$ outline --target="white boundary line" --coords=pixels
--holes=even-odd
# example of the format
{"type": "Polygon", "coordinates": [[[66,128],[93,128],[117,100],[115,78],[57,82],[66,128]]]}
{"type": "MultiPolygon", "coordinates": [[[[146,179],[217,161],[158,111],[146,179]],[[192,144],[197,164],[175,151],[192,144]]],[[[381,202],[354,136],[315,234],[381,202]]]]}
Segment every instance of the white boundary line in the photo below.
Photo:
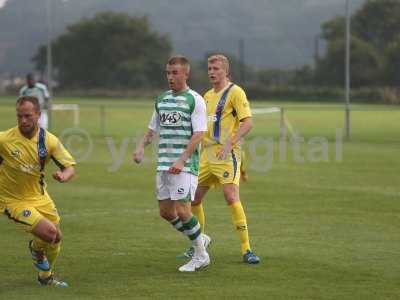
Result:
{"type": "Polygon", "coordinates": [[[281,110],[281,108],[277,107],[273,107],[269,108],[253,108],[252,111],[253,114],[260,114],[267,113],[280,112],[281,110]]]}

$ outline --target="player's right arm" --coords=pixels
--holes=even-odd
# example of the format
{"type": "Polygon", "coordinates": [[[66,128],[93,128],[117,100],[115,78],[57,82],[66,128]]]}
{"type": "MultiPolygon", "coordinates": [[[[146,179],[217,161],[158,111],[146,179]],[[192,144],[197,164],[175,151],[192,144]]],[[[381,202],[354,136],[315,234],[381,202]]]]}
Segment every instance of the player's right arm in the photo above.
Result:
{"type": "Polygon", "coordinates": [[[19,92],[19,96],[23,96],[25,91],[27,88],[27,86],[23,86],[20,90],[19,92]]]}
{"type": "Polygon", "coordinates": [[[151,144],[153,138],[157,132],[159,127],[159,120],[158,113],[154,110],[151,120],[149,124],[147,132],[145,134],[140,142],[137,146],[135,151],[133,155],[133,160],[138,164],[142,162],[144,157],[144,150],[147,145],[151,144]]]}

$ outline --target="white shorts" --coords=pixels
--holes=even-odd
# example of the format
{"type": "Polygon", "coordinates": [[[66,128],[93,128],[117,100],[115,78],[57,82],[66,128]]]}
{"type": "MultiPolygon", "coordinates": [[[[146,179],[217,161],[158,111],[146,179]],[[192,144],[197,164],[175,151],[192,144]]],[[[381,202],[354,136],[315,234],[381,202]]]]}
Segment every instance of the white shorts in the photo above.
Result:
{"type": "Polygon", "coordinates": [[[190,173],[186,172],[182,172],[178,174],[171,174],[166,171],[161,172],[157,172],[156,181],[156,192],[158,200],[167,200],[165,199],[178,200],[193,201],[198,182],[198,177],[190,173]]]}
{"type": "Polygon", "coordinates": [[[48,127],[48,115],[47,110],[42,110],[41,113],[41,115],[39,119],[39,126],[42,128],[47,129],[48,127]]]}

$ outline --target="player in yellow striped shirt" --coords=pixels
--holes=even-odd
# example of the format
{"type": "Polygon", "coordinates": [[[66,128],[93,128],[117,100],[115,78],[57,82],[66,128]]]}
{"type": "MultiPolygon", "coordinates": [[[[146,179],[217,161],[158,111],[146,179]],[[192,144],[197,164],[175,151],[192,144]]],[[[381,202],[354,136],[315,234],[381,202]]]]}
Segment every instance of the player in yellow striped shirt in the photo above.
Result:
{"type": "Polygon", "coordinates": [[[260,262],[259,257],[254,254],[250,246],[246,216],[240,200],[239,191],[241,159],[241,148],[240,141],[252,128],[252,116],[248,100],[243,89],[229,80],[229,61],[224,55],[213,55],[208,58],[208,75],[213,88],[208,91],[204,97],[207,106],[208,124],[208,131],[202,140],[201,149],[199,182],[194,201],[192,205],[192,211],[199,221],[203,230],[205,220],[202,201],[211,186],[222,185],[225,199],[230,208],[233,222],[240,238],[241,250],[244,262],[251,264],[256,264],[260,262]]]}
{"type": "Polygon", "coordinates": [[[18,99],[16,106],[18,126],[0,133],[0,213],[4,214],[17,225],[33,235],[33,239],[29,242],[29,246],[35,266],[39,270],[38,281],[41,285],[48,285],[60,287],[68,287],[67,283],[56,278],[53,273],[55,261],[60,251],[62,234],[59,225],[60,219],[55,204],[47,192],[44,177],[45,166],[51,159],[60,169],[53,174],[53,178],[61,183],[69,181],[73,177],[75,163],[72,157],[60,142],[57,137],[46,130],[38,126],[40,115],[40,106],[37,98],[30,96],[24,96],[18,99]]]}

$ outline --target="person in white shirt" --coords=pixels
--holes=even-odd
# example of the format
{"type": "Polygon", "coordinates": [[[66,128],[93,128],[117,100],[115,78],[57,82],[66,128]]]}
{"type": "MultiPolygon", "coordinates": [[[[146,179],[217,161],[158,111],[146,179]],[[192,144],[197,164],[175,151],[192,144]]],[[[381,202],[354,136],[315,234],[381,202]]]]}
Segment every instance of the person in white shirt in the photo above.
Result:
{"type": "Polygon", "coordinates": [[[37,98],[39,102],[41,111],[41,115],[39,121],[39,126],[45,129],[49,128],[48,127],[48,114],[50,95],[46,85],[42,83],[36,82],[34,75],[29,72],[26,77],[26,84],[20,90],[20,96],[32,96],[37,98]]]}

